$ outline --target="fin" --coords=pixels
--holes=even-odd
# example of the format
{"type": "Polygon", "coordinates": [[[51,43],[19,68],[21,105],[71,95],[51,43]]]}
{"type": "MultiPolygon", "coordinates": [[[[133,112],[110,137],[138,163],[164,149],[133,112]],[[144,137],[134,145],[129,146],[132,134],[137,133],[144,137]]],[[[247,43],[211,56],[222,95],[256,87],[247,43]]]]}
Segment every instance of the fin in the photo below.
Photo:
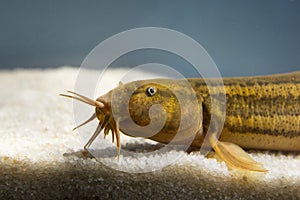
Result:
{"type": "Polygon", "coordinates": [[[210,143],[218,156],[231,168],[236,169],[246,170],[260,172],[265,172],[269,171],[265,169],[261,163],[257,162],[250,157],[242,148],[235,144],[228,142],[218,141],[214,133],[209,138],[210,143]]]}
{"type": "Polygon", "coordinates": [[[119,87],[123,86],[124,85],[122,81],[119,81],[119,87]]]}

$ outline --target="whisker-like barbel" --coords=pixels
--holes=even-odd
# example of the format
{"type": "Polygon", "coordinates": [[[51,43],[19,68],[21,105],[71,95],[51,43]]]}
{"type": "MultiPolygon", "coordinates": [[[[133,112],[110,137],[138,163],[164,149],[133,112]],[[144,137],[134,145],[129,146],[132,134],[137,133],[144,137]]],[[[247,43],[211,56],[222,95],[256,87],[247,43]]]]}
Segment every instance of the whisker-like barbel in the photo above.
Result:
{"type": "Polygon", "coordinates": [[[100,133],[102,129],[101,128],[101,124],[99,123],[94,133],[90,139],[89,140],[84,147],[85,150],[90,146],[100,133]]]}
{"type": "Polygon", "coordinates": [[[64,94],[59,94],[62,96],[70,98],[75,99],[88,104],[94,106],[101,108],[105,107],[104,106],[104,103],[103,103],[99,101],[93,100],[89,98],[79,94],[71,91],[66,91],[74,95],[75,95],[77,96],[73,96],[64,94]]]}
{"type": "Polygon", "coordinates": [[[116,137],[118,152],[118,157],[119,159],[120,151],[120,147],[121,149],[120,142],[120,131],[119,122],[117,119],[115,128],[116,132],[115,133],[116,137]]]}
{"type": "Polygon", "coordinates": [[[96,114],[94,113],[91,117],[84,122],[74,128],[73,127],[73,131],[88,123],[95,119],[96,118],[96,114]]]}

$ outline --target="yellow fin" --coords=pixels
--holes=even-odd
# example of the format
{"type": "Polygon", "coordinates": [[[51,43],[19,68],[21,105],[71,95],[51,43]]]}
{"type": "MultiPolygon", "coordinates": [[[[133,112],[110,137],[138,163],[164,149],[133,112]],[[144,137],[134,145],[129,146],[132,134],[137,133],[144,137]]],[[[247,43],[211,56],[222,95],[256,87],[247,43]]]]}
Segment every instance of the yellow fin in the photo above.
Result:
{"type": "Polygon", "coordinates": [[[230,167],[234,169],[238,169],[245,170],[261,172],[267,172],[267,171],[263,166],[262,164],[252,159],[242,148],[235,144],[228,142],[218,141],[215,135],[213,133],[209,138],[209,140],[212,146],[216,153],[221,159],[225,161],[226,164],[230,167]]]}

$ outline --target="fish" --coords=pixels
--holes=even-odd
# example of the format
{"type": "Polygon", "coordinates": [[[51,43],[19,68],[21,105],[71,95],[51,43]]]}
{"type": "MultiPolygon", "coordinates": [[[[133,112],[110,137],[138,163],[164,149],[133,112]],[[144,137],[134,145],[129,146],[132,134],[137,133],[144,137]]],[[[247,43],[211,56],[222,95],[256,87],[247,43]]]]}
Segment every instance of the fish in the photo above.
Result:
{"type": "Polygon", "coordinates": [[[105,136],[112,132],[112,143],[116,139],[117,150],[120,155],[120,133],[134,137],[142,137],[166,144],[184,144],[190,140],[190,147],[198,149],[205,147],[211,147],[215,152],[230,168],[249,171],[268,172],[261,163],[254,160],[246,151],[250,149],[283,151],[300,152],[300,71],[288,73],[260,76],[245,77],[215,78],[159,79],[137,80],[125,84],[121,83],[114,89],[94,100],[77,93],[70,91],[66,94],[59,95],[77,100],[95,107],[95,112],[88,120],[74,128],[74,130],[97,118],[99,122],[95,132],[83,148],[87,149],[103,130],[105,136]],[[181,134],[178,134],[179,129],[181,134]]]}

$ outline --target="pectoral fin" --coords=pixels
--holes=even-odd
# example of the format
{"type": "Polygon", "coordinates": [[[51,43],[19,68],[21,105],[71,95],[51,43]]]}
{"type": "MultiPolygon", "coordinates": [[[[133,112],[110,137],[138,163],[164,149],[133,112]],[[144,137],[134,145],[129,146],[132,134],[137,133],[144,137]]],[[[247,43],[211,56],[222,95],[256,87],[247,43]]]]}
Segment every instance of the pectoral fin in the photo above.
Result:
{"type": "Polygon", "coordinates": [[[212,134],[209,138],[210,143],[218,156],[223,160],[224,160],[227,165],[232,168],[246,170],[261,172],[265,172],[267,171],[263,166],[261,163],[257,162],[250,157],[242,148],[235,144],[228,142],[218,141],[215,134],[212,134]]]}

